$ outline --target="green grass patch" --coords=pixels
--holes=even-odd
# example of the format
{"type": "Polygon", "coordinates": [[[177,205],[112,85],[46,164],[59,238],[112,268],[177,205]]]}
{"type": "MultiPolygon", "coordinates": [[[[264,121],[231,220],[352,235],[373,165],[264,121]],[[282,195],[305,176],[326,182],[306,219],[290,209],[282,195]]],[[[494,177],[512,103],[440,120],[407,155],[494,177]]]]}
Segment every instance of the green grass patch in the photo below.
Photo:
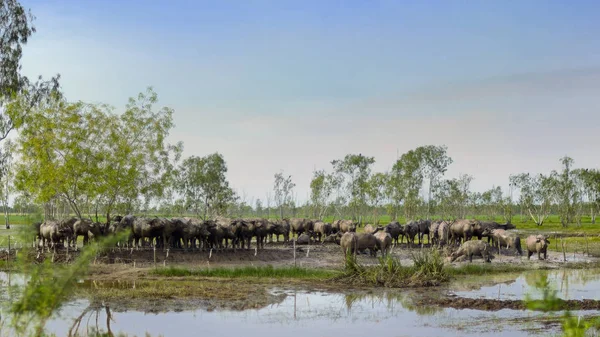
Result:
{"type": "Polygon", "coordinates": [[[191,269],[179,267],[158,268],[152,271],[152,274],[167,277],[174,277],[197,276],[221,278],[252,278],[305,279],[328,279],[334,277],[340,273],[336,271],[321,269],[310,269],[298,267],[280,267],[276,268],[270,265],[265,266],[253,266],[230,268],[221,267],[215,268],[191,269]]]}
{"type": "Polygon", "coordinates": [[[565,253],[589,253],[590,256],[600,256],[600,236],[594,235],[571,237],[555,238],[550,235],[550,240],[551,242],[548,248],[549,250],[558,252],[562,252],[562,245],[561,240],[565,245],[565,253]]]}
{"type": "Polygon", "coordinates": [[[406,287],[429,286],[435,286],[448,281],[450,276],[445,272],[443,259],[438,250],[433,250],[429,251],[423,251],[412,255],[414,266],[402,266],[399,259],[394,258],[390,256],[379,258],[379,264],[372,266],[367,266],[361,265],[353,254],[348,254],[346,258],[344,270],[342,274],[334,278],[335,281],[346,283],[352,286],[375,286],[397,288],[406,287]]]}

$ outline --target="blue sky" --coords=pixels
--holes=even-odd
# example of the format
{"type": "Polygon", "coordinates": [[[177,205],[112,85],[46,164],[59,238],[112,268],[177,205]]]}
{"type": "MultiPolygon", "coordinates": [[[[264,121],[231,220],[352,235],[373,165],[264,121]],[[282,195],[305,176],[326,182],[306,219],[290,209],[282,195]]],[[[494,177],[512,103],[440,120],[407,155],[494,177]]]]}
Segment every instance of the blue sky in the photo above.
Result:
{"type": "Polygon", "coordinates": [[[330,161],[353,152],[376,156],[376,170],[388,170],[397,154],[425,144],[447,144],[455,162],[448,173],[450,177],[463,173],[474,175],[473,188],[481,191],[496,185],[506,185],[508,173],[548,171],[559,167],[558,158],[569,153],[580,166],[599,167],[598,144],[600,70],[599,3],[594,1],[482,1],[478,2],[442,1],[68,1],[22,1],[35,14],[37,31],[24,51],[24,72],[32,76],[61,73],[63,87],[69,99],[109,103],[121,109],[129,98],[152,84],[159,95],[160,103],[175,108],[175,127],[171,139],[185,141],[185,155],[205,155],[219,150],[229,163],[231,183],[241,192],[262,199],[271,188],[274,173],[282,169],[296,178],[298,199],[306,199],[313,168],[331,169],[330,161]]]}

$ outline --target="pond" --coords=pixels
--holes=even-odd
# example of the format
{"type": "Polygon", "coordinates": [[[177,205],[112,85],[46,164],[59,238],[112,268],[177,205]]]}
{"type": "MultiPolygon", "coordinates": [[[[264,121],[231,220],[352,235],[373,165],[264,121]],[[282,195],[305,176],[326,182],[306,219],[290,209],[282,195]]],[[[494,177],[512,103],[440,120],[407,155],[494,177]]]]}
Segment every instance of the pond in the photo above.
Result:
{"type": "MultiPolygon", "coordinates": [[[[558,293],[564,298],[596,298],[600,277],[597,270],[558,270],[530,272],[507,276],[500,280],[485,280],[472,290],[461,290],[460,281],[442,289],[390,290],[343,292],[336,293],[284,288],[270,288],[271,292],[277,300],[265,307],[245,310],[214,310],[193,301],[185,301],[185,306],[175,301],[157,301],[156,307],[148,307],[143,310],[124,301],[117,303],[91,303],[85,299],[74,300],[64,305],[57,316],[47,324],[47,330],[61,336],[67,336],[77,320],[80,332],[94,327],[105,332],[109,327],[114,334],[122,332],[132,336],[185,336],[203,335],[214,336],[368,336],[494,336],[500,333],[513,336],[547,335],[558,331],[558,325],[549,324],[540,319],[548,316],[541,313],[507,309],[491,312],[467,309],[458,309],[420,306],[416,304],[421,296],[436,294],[442,296],[448,293],[466,297],[482,297],[497,298],[499,290],[502,299],[517,299],[532,290],[536,279],[545,275],[555,288],[564,289],[558,293]],[[112,318],[107,325],[107,314],[112,318]],[[501,284],[489,285],[496,282],[505,282],[501,284]]],[[[0,274],[0,280],[5,284],[8,276],[0,274]]],[[[598,314],[593,311],[579,314],[598,314]]]]}

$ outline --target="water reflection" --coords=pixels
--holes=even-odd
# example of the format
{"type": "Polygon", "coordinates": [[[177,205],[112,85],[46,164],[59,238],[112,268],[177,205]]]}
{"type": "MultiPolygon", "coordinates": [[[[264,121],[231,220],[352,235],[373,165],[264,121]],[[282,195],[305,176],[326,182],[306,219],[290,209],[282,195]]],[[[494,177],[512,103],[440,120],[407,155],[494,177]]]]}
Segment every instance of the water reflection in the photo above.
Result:
{"type": "MultiPolygon", "coordinates": [[[[341,335],[345,337],[370,335],[441,336],[493,336],[501,332],[511,336],[524,336],[536,334],[546,335],[551,332],[536,320],[542,314],[510,310],[501,310],[493,313],[467,309],[460,310],[418,305],[419,299],[438,291],[433,289],[344,291],[331,292],[289,288],[271,288],[270,292],[275,300],[266,306],[244,310],[215,310],[214,304],[202,300],[176,299],[120,299],[107,302],[79,299],[67,302],[47,325],[48,332],[59,336],[82,335],[94,331],[101,331],[111,335],[126,333],[130,336],[143,336],[147,333],[153,336],[184,336],[200,334],[214,336],[248,335],[253,336],[330,336],[341,335]]],[[[513,297],[523,298],[516,290],[535,284],[540,276],[526,273],[520,276],[497,278],[493,280],[504,283],[479,288],[473,292],[457,291],[459,296],[497,296],[499,291],[503,297],[512,291],[513,297]]],[[[570,271],[542,271],[558,286],[562,281],[570,296],[580,287],[592,289],[600,284],[600,276],[597,271],[570,271]]],[[[116,281],[102,282],[85,281],[80,283],[82,287],[100,287],[126,289],[141,287],[140,283],[116,281]]],[[[17,281],[18,277],[0,273],[1,288],[4,293],[7,285],[25,281],[17,281]]]]}
{"type": "Polygon", "coordinates": [[[513,281],[497,282],[492,282],[492,285],[481,286],[481,283],[472,290],[467,291],[461,290],[452,292],[458,296],[474,298],[493,298],[503,300],[508,300],[523,299],[526,294],[530,294],[533,299],[541,299],[541,293],[536,287],[537,283],[547,280],[551,288],[557,290],[557,296],[562,299],[568,300],[573,299],[589,299],[598,300],[599,296],[598,289],[600,289],[600,269],[582,269],[572,270],[564,269],[562,270],[539,270],[529,271],[517,276],[511,276],[513,281]]]}
{"type": "Polygon", "coordinates": [[[397,291],[382,291],[362,293],[349,293],[344,295],[348,314],[350,313],[353,305],[360,305],[361,302],[369,302],[373,306],[377,305],[384,307],[392,314],[399,308],[415,312],[419,315],[423,316],[428,315],[434,315],[443,311],[443,307],[415,305],[414,302],[415,297],[420,296],[421,292],[413,291],[402,292],[395,290],[397,291]]]}
{"type": "MultiPolygon", "coordinates": [[[[122,332],[142,337],[147,332],[154,336],[185,336],[200,333],[215,336],[247,335],[252,336],[333,336],[342,334],[346,336],[362,336],[374,334],[385,336],[392,335],[446,336],[450,335],[471,336],[492,336],[499,332],[505,332],[513,336],[525,336],[533,333],[517,319],[537,315],[508,310],[492,313],[478,311],[420,307],[413,305],[413,301],[424,294],[416,291],[387,291],[332,293],[294,289],[273,289],[274,294],[285,295],[285,300],[262,308],[241,311],[231,310],[221,310],[209,311],[199,308],[177,312],[146,313],[138,310],[129,310],[121,303],[118,311],[108,304],[92,305],[86,300],[73,301],[61,309],[61,315],[48,324],[49,331],[61,335],[68,335],[69,331],[97,329],[106,331],[110,321],[110,330],[116,334],[122,332]],[[506,324],[505,319],[515,320],[515,325],[506,324]]],[[[533,322],[531,326],[538,328],[540,324],[533,322]]]]}
{"type": "Polygon", "coordinates": [[[113,316],[109,306],[107,305],[90,305],[84,309],[80,315],[73,320],[73,322],[68,331],[68,336],[78,336],[93,335],[97,333],[110,336],[114,336],[111,327],[111,322],[114,322],[113,316]],[[101,312],[106,318],[100,321],[101,312]],[[87,322],[82,326],[83,321],[87,322]],[[96,319],[92,320],[93,316],[96,319]]]}

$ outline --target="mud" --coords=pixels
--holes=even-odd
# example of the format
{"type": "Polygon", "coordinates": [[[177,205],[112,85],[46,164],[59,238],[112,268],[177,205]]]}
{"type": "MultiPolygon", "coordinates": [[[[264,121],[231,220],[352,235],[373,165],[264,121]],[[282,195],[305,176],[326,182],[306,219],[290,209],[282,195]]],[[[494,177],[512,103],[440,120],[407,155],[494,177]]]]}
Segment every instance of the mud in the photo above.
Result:
{"type": "MultiPolygon", "coordinates": [[[[265,249],[257,250],[253,248],[249,250],[240,250],[208,251],[172,249],[168,250],[147,248],[136,249],[112,248],[97,256],[93,262],[95,264],[117,264],[144,267],[164,265],[198,266],[226,266],[249,265],[297,266],[311,268],[336,268],[344,264],[344,256],[339,245],[333,244],[322,245],[318,243],[313,245],[297,246],[295,250],[289,244],[277,243],[267,243],[265,249]]],[[[536,268],[559,268],[565,264],[592,262],[598,259],[583,254],[568,254],[566,262],[563,262],[563,253],[548,251],[548,260],[540,261],[535,258],[529,260],[524,256],[517,256],[514,252],[503,250],[501,255],[495,254],[492,264],[506,263],[511,264],[526,264],[536,268]]],[[[39,262],[49,259],[57,263],[68,263],[76,259],[80,251],[68,251],[62,249],[55,252],[30,252],[32,258],[39,262]]],[[[412,265],[412,255],[422,249],[430,249],[429,244],[422,247],[410,247],[406,244],[400,244],[392,249],[391,255],[400,260],[402,265],[412,265]]],[[[378,264],[378,259],[365,255],[358,255],[359,262],[364,265],[378,264]]],[[[9,257],[6,251],[0,251],[0,260],[13,259],[16,251],[12,250],[9,257]]],[[[447,264],[456,266],[468,263],[463,259],[447,264]]],[[[450,249],[444,248],[441,253],[446,256],[452,253],[450,249]]],[[[473,263],[484,263],[481,258],[474,257],[473,263]]]]}
{"type": "MultiPolygon", "coordinates": [[[[505,309],[518,310],[538,310],[534,308],[530,309],[523,300],[507,300],[485,299],[479,299],[449,296],[439,298],[425,297],[417,301],[418,305],[435,306],[444,308],[465,309],[487,311],[497,311],[505,309]]],[[[600,310],[600,301],[591,299],[575,300],[566,300],[558,299],[552,311],[567,310],[600,310]]]]}

